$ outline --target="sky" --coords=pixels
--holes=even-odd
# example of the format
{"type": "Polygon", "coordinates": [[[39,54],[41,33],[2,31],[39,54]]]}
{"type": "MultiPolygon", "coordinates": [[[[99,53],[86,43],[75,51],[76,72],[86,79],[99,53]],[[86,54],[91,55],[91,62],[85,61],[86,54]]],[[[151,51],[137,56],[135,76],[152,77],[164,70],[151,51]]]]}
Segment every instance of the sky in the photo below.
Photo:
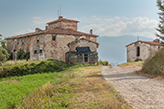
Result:
{"type": "Polygon", "coordinates": [[[89,29],[93,29],[93,33],[100,36],[114,36],[127,35],[142,36],[152,38],[156,38],[155,34],[155,28],[157,28],[158,24],[159,17],[157,13],[159,12],[156,4],[156,0],[0,0],[0,33],[5,37],[9,37],[21,34],[29,33],[30,32],[34,32],[35,28],[45,29],[46,23],[58,19],[57,10],[61,8],[61,14],[64,18],[76,20],[80,21],[78,25],[78,30],[84,32],[89,33],[89,29]]]}

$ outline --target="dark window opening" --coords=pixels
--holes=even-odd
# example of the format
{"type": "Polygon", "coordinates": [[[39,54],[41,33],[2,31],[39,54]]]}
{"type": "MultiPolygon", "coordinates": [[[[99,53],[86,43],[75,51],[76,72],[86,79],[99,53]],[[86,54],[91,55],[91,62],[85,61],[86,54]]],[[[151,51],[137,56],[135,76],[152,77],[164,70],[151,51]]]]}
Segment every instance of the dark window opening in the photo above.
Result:
{"type": "Polygon", "coordinates": [[[37,36],[37,42],[39,42],[39,36],[37,36]]]}
{"type": "Polygon", "coordinates": [[[40,48],[39,53],[42,53],[42,49],[41,50],[40,48]]]}
{"type": "Polygon", "coordinates": [[[24,39],[22,39],[22,44],[24,44],[24,39]]]}
{"type": "Polygon", "coordinates": [[[80,37],[76,37],[76,40],[80,39],[78,38],[80,37]]]}
{"type": "Polygon", "coordinates": [[[14,49],[14,53],[16,50],[17,49],[14,49]]]}
{"type": "Polygon", "coordinates": [[[37,50],[34,50],[34,54],[37,54],[37,50]]]}
{"type": "Polygon", "coordinates": [[[84,61],[87,62],[88,62],[88,55],[86,54],[84,54],[84,61]]]}
{"type": "Polygon", "coordinates": [[[140,47],[137,47],[137,56],[140,56],[140,47]]]}
{"type": "Polygon", "coordinates": [[[17,39],[17,44],[19,44],[19,39],[17,39]]]}
{"type": "Polygon", "coordinates": [[[56,35],[52,35],[52,41],[56,41],[56,35]]]}

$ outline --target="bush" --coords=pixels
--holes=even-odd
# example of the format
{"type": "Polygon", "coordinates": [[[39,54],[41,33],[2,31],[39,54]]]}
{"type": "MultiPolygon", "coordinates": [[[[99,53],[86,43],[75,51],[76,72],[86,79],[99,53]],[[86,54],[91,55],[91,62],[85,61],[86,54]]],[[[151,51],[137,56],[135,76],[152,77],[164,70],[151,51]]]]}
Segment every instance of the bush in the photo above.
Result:
{"type": "Polygon", "coordinates": [[[157,52],[155,56],[150,59],[146,60],[144,64],[143,65],[142,70],[143,72],[153,74],[164,75],[164,49],[162,49],[158,52],[157,52]]]}
{"type": "Polygon", "coordinates": [[[101,59],[98,63],[100,64],[98,65],[105,65],[105,66],[109,65],[109,62],[107,61],[101,61],[101,59]]]}
{"type": "Polygon", "coordinates": [[[21,60],[26,59],[27,61],[30,57],[30,52],[28,50],[26,53],[21,49],[19,49],[17,53],[17,60],[21,60]]]}
{"type": "Polygon", "coordinates": [[[1,67],[3,68],[0,68],[4,70],[1,72],[0,73],[0,77],[6,77],[15,76],[19,76],[31,74],[41,73],[52,72],[57,71],[55,72],[61,71],[63,70],[64,62],[62,61],[57,60],[50,58],[50,59],[39,61],[41,62],[33,62],[35,61],[28,63],[23,64],[21,63],[11,64],[7,64],[1,67]]]}

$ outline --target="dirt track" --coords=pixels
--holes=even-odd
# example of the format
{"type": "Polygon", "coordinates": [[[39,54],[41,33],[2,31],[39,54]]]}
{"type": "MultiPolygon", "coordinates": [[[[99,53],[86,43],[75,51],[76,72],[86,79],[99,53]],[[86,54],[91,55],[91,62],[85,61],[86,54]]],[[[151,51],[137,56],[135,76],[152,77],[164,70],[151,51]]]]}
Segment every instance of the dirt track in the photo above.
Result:
{"type": "Polygon", "coordinates": [[[136,70],[138,70],[141,68],[123,68],[116,66],[110,68],[106,66],[103,66],[102,69],[102,73],[105,79],[109,81],[115,88],[134,108],[145,109],[164,109],[164,82],[147,78],[133,73],[132,72],[136,70]]]}

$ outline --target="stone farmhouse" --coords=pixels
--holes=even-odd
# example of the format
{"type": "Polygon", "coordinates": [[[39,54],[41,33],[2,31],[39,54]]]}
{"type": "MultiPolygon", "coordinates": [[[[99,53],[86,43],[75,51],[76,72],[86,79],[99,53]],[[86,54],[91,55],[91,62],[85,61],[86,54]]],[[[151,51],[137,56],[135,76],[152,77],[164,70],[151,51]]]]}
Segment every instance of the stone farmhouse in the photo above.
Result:
{"type": "Polygon", "coordinates": [[[143,41],[139,40],[130,44],[126,46],[127,48],[127,62],[134,61],[142,60],[146,60],[154,56],[156,52],[160,50],[160,49],[164,47],[160,44],[160,40],[159,39],[155,39],[153,42],[145,41],[143,41]]]}
{"type": "Polygon", "coordinates": [[[96,38],[100,36],[92,34],[92,30],[91,28],[90,33],[85,33],[78,31],[77,30],[77,23],[80,21],[66,19],[61,16],[56,20],[51,22],[48,22],[46,28],[45,26],[45,30],[42,30],[38,28],[35,29],[35,32],[20,35],[6,38],[7,42],[7,49],[9,53],[13,52],[13,57],[14,61],[16,59],[16,55],[18,50],[21,49],[25,52],[29,51],[30,53],[30,60],[36,60],[49,58],[53,58],[57,60],[61,60],[65,62],[76,63],[78,62],[83,63],[97,63],[98,59],[97,53],[97,49],[99,45],[100,44],[96,42],[96,38]]]}

